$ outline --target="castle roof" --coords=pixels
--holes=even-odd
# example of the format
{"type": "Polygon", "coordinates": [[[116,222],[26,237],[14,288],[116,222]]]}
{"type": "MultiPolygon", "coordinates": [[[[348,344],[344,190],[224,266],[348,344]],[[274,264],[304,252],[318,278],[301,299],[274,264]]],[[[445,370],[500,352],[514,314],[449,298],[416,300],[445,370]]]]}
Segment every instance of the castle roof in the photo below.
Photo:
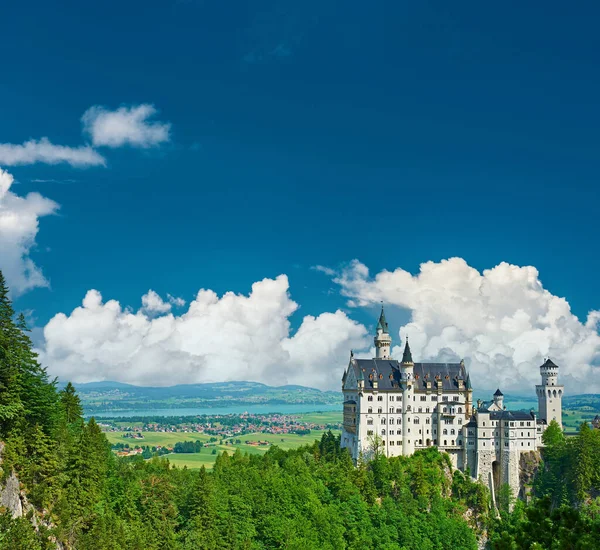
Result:
{"type": "Polygon", "coordinates": [[[549,357],[544,363],[542,366],[543,367],[554,368],[558,368],[558,367],[549,357]]]}
{"type": "Polygon", "coordinates": [[[407,338],[404,350],[402,359],[402,363],[413,363],[411,351],[409,345],[408,338],[407,338]]]}
{"type": "Polygon", "coordinates": [[[490,420],[508,420],[512,421],[517,420],[533,420],[535,417],[534,413],[530,412],[518,411],[514,411],[505,410],[501,411],[490,411],[490,420]]]}
{"type": "MultiPolygon", "coordinates": [[[[377,382],[378,390],[397,390],[406,380],[402,378],[401,365],[400,361],[389,359],[353,359],[351,363],[357,379],[364,379],[366,388],[373,388],[373,382],[377,382]]],[[[432,383],[432,388],[436,387],[436,378],[442,381],[442,390],[458,391],[458,379],[465,379],[467,374],[464,364],[458,363],[414,363],[414,373],[413,384],[416,391],[425,391],[428,381],[432,383]]]]}
{"type": "Polygon", "coordinates": [[[496,397],[501,396],[503,396],[503,394],[499,389],[499,387],[493,395],[496,397]]]}
{"type": "Polygon", "coordinates": [[[376,330],[381,329],[384,333],[388,334],[389,332],[388,328],[388,324],[385,317],[383,305],[382,306],[382,307],[376,330]]]}

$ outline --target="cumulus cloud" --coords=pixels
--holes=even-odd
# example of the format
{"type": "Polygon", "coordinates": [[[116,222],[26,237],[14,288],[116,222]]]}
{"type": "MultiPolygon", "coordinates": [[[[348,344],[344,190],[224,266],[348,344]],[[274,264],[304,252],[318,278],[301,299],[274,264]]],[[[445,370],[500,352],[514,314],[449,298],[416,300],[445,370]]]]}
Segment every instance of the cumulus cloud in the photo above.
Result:
{"type": "Polygon", "coordinates": [[[48,138],[44,137],[39,140],[29,140],[22,144],[0,143],[0,165],[11,166],[22,165],[26,165],[38,163],[53,164],[66,163],[74,167],[103,166],[107,163],[104,157],[88,145],[76,147],[71,147],[52,144],[48,138]]]}
{"type": "Polygon", "coordinates": [[[145,104],[129,107],[121,107],[114,111],[108,110],[100,106],[93,106],[84,113],[82,120],[84,132],[90,136],[94,146],[120,147],[127,144],[136,147],[148,148],[169,141],[170,137],[170,124],[149,120],[158,112],[153,105],[145,104]]]}
{"type": "Polygon", "coordinates": [[[13,176],[0,168],[0,267],[12,291],[18,295],[34,287],[47,286],[48,284],[40,269],[30,257],[30,252],[35,246],[35,239],[38,232],[40,218],[55,213],[58,209],[58,204],[36,193],[30,193],[24,197],[19,196],[10,191],[14,180],[13,176]]]}
{"type": "Polygon", "coordinates": [[[145,312],[150,313],[163,313],[167,312],[171,310],[171,303],[163,301],[161,297],[154,291],[150,289],[147,294],[142,296],[142,308],[145,312]]]}
{"type": "MultiPolygon", "coordinates": [[[[452,258],[438,263],[428,262],[421,265],[419,274],[414,275],[400,268],[392,272],[382,271],[371,278],[367,267],[356,259],[340,271],[334,280],[353,307],[372,305],[381,301],[410,311],[411,321],[400,329],[400,337],[409,336],[415,360],[437,360],[448,361],[463,358],[470,367],[473,384],[478,388],[492,389],[498,386],[514,392],[531,393],[532,385],[539,382],[539,366],[548,355],[561,367],[560,376],[570,392],[600,392],[600,337],[599,332],[600,312],[592,310],[583,324],[571,311],[568,302],[544,289],[536,268],[529,266],[523,267],[502,263],[481,273],[471,267],[461,258],[452,258]]],[[[395,348],[396,357],[401,350],[395,348]]]]}
{"type": "Polygon", "coordinates": [[[248,296],[229,292],[220,297],[211,290],[201,289],[185,312],[178,316],[166,310],[165,302],[150,292],[145,295],[145,306],[163,308],[163,314],[143,309],[133,312],[114,300],[105,301],[97,290],[89,290],[81,305],[68,314],[60,313],[53,317],[44,328],[44,345],[40,352],[43,363],[48,366],[51,374],[79,382],[95,380],[111,380],[150,385],[165,385],[222,380],[254,380],[274,385],[290,383],[337,389],[351,348],[361,348],[368,344],[365,327],[348,318],[344,312],[324,313],[316,317],[306,316],[295,334],[291,335],[289,318],[299,307],[290,297],[287,277],[283,274],[275,279],[267,279],[254,283],[248,296]]]}

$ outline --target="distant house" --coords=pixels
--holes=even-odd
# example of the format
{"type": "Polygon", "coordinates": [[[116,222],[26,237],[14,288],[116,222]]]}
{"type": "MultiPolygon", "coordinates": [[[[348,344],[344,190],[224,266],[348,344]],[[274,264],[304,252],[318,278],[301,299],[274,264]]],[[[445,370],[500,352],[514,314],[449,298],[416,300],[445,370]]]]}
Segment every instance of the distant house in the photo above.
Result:
{"type": "Polygon", "coordinates": [[[592,421],[592,425],[594,429],[600,429],[600,415],[596,415],[592,421]]]}

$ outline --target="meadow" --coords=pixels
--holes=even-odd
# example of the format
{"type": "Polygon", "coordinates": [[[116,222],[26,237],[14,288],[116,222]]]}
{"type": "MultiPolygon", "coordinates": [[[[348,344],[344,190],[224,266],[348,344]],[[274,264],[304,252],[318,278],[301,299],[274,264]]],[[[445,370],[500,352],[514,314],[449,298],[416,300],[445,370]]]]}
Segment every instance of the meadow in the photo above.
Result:
{"type": "MultiPolygon", "coordinates": [[[[310,445],[316,440],[320,440],[325,430],[312,430],[310,434],[305,435],[291,434],[279,434],[257,433],[220,439],[215,443],[208,443],[211,436],[199,433],[185,433],[143,432],[144,439],[135,439],[122,437],[128,432],[107,432],[106,436],[111,444],[120,443],[128,443],[130,447],[141,446],[171,446],[178,442],[197,440],[209,445],[201,449],[201,453],[171,453],[163,456],[172,464],[179,467],[198,468],[204,466],[208,469],[212,468],[218,454],[225,451],[232,454],[239,448],[242,453],[257,454],[264,454],[272,444],[285,450],[294,449],[304,445],[310,445]],[[270,445],[259,446],[249,445],[245,441],[268,441],[270,445]],[[235,439],[240,439],[242,443],[236,444],[235,439]]],[[[340,430],[331,430],[337,435],[340,430]]]]}

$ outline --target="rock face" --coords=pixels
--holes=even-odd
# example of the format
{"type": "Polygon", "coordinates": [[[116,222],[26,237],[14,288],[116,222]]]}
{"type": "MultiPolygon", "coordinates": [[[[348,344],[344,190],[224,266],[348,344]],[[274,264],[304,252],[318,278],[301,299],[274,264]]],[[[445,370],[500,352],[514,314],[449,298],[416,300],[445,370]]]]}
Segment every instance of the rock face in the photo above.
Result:
{"type": "Polygon", "coordinates": [[[524,452],[520,454],[519,463],[519,487],[520,485],[519,497],[525,501],[529,500],[531,488],[536,473],[539,467],[541,460],[541,455],[539,451],[531,451],[529,452],[524,452]]]}
{"type": "Polygon", "coordinates": [[[21,498],[19,481],[14,472],[8,477],[4,486],[0,490],[0,506],[4,507],[11,512],[13,518],[22,517],[23,515],[23,506],[21,498]]]}

